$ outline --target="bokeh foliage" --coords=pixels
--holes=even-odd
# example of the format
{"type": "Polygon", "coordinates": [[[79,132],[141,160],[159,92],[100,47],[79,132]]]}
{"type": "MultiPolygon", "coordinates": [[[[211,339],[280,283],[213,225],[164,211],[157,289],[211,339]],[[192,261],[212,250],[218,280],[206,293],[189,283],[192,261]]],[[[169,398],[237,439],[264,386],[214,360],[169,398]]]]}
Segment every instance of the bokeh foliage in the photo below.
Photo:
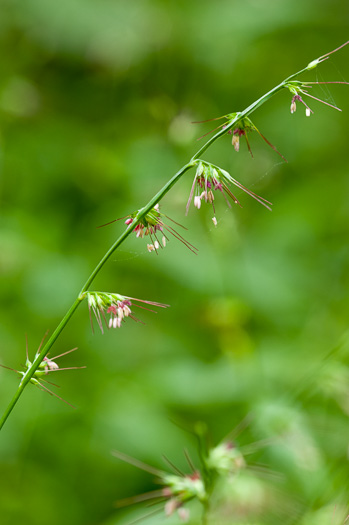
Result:
{"type": "MultiPolygon", "coordinates": [[[[343,114],[312,101],[313,117],[306,118],[302,107],[290,116],[290,96],[282,92],[255,113],[253,121],[289,160],[287,165],[253,133],[250,139],[255,159],[251,159],[243,143],[238,155],[224,136],[204,157],[222,166],[243,183],[275,204],[272,214],[243,194],[237,194],[244,207],[228,210],[223,200],[217,204],[218,227],[214,230],[209,207],[183,215],[194,173],[190,171],[166,197],[162,210],[187,227],[186,238],[200,249],[197,258],[173,239],[159,255],[146,253],[145,242],[131,238],[112,258],[93,287],[171,304],[170,310],[140,314],[146,324],[127,322],[121,330],[91,334],[86,305],[82,305],[52,350],[52,356],[78,345],[79,350],[65,359],[64,365],[87,365],[88,369],[59,375],[60,394],[78,407],[75,411],[29,385],[1,434],[0,523],[99,525],[126,523],[148,511],[115,510],[115,500],[155,488],[151,476],[119,462],[110,452],[114,448],[163,468],[163,454],[185,471],[184,447],[197,463],[196,440],[188,431],[198,420],[206,423],[212,443],[216,443],[249,414],[250,423],[237,439],[239,445],[276,438],[249,460],[265,464],[279,476],[256,477],[251,470],[217,490],[215,523],[291,523],[324,525],[344,523],[347,498],[349,385],[348,320],[349,211],[348,154],[349,99],[347,86],[317,87],[316,95],[343,108],[343,114]]],[[[1,242],[0,265],[2,280],[1,363],[16,368],[25,360],[25,332],[33,355],[45,331],[54,329],[99,258],[124,228],[120,222],[100,230],[95,227],[141,207],[196,150],[196,138],[211,129],[210,123],[194,127],[190,122],[214,117],[244,108],[285,77],[348,39],[349,5],[342,0],[305,0],[299,5],[290,0],[155,1],[87,0],[2,0],[0,7],[0,82],[1,242]]],[[[348,49],[344,49],[303,79],[310,80],[349,80],[348,49]]],[[[0,372],[1,405],[4,409],[18,383],[15,374],[3,368],[0,372]]],[[[164,523],[162,515],[146,523],[164,523]]]]}

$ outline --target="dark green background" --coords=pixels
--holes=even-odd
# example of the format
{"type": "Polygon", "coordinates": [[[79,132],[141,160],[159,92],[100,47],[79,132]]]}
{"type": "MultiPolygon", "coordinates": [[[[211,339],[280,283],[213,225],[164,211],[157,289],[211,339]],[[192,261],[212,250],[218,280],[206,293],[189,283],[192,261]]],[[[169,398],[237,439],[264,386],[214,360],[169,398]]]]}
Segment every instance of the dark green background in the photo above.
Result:
{"type": "MultiPolygon", "coordinates": [[[[163,201],[162,211],[188,228],[184,236],[200,250],[197,257],[173,239],[159,255],[146,253],[146,241],[131,237],[112,258],[93,285],[98,289],[171,304],[171,308],[155,314],[140,312],[144,325],[128,320],[120,330],[92,334],[86,303],[81,306],[51,351],[52,356],[78,346],[78,351],[60,361],[61,366],[87,366],[86,370],[64,372],[54,378],[61,386],[58,393],[78,407],[77,411],[29,385],[1,433],[0,516],[3,525],[103,525],[126,524],[149,511],[145,509],[116,510],[116,500],[155,488],[153,477],[117,460],[110,452],[114,448],[164,469],[163,454],[188,473],[183,451],[187,448],[198,465],[195,438],[187,431],[198,421],[206,422],[212,444],[216,444],[249,414],[251,422],[236,440],[241,446],[266,438],[274,441],[247,459],[250,464],[263,463],[278,476],[255,476],[254,470],[218,486],[211,523],[342,525],[347,514],[349,380],[348,325],[349,205],[348,153],[349,95],[348,86],[313,87],[313,94],[343,108],[343,114],[309,99],[314,115],[307,119],[300,104],[295,115],[290,115],[291,94],[281,92],[253,115],[254,124],[289,159],[287,165],[254,133],[249,136],[255,159],[251,159],[243,142],[238,155],[225,136],[206,153],[205,158],[220,165],[244,184],[274,203],[272,214],[241,192],[236,193],[244,208],[227,209],[223,199],[217,200],[218,228],[213,228],[209,206],[184,214],[194,172],[188,172],[163,201]]],[[[342,0],[247,0],[183,1],[1,0],[0,5],[0,107],[1,217],[0,238],[1,302],[1,363],[17,369],[25,360],[25,333],[32,357],[47,329],[52,332],[101,256],[123,230],[122,222],[97,230],[96,226],[127,214],[144,205],[201,145],[195,139],[210,130],[214,123],[195,125],[191,123],[242,109],[287,76],[349,39],[349,4],[342,0]]],[[[301,78],[305,80],[349,80],[349,46],[301,78]]],[[[18,384],[16,374],[3,368],[0,372],[1,410],[5,409],[18,384]]],[[[164,523],[163,513],[145,523],[164,523]]],[[[197,523],[198,509],[193,506],[191,523],[197,523]]]]}

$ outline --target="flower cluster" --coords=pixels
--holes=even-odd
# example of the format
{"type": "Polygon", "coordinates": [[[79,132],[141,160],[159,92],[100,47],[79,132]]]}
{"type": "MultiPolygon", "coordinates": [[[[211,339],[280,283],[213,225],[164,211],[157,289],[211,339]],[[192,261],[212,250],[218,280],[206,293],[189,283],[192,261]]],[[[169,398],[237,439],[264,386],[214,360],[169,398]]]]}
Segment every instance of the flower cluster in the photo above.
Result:
{"type": "MultiPolygon", "coordinates": [[[[224,129],[229,128],[227,131],[228,134],[232,135],[232,144],[236,152],[238,152],[240,148],[240,137],[243,136],[246,141],[248,149],[252,157],[253,157],[252,151],[249,142],[247,133],[252,131],[256,131],[265,142],[286,162],[288,161],[286,159],[277,149],[259,130],[252,122],[248,117],[243,117],[238,113],[235,112],[215,118],[209,120],[216,120],[225,119],[226,121],[219,126],[209,132],[210,133],[214,132],[220,128],[224,129]]],[[[206,134],[199,138],[202,138],[208,134],[206,134]]],[[[206,120],[201,122],[207,122],[206,120]]]]}
{"type": "MultiPolygon", "coordinates": [[[[232,144],[234,148],[237,153],[239,151],[240,141],[240,137],[244,135],[246,142],[247,146],[252,158],[253,158],[253,154],[250,146],[247,134],[249,132],[256,131],[265,142],[286,162],[288,161],[286,159],[277,149],[259,130],[252,122],[248,117],[244,117],[238,121],[236,126],[233,130],[229,129],[228,133],[232,135],[232,144]]],[[[234,113],[233,118],[237,115],[234,113]]]]}
{"type": "Polygon", "coordinates": [[[237,475],[246,465],[244,458],[241,452],[231,441],[225,442],[207,451],[207,457],[202,458],[203,466],[203,474],[195,468],[187,453],[186,457],[192,471],[189,475],[181,472],[168,460],[168,462],[175,472],[175,474],[170,474],[146,464],[136,459],[126,455],[118,451],[113,451],[113,454],[120,459],[150,473],[155,475],[163,488],[120,501],[117,505],[121,506],[152,499],[154,500],[154,504],[159,503],[164,504],[164,512],[166,516],[172,516],[176,511],[181,521],[188,521],[190,516],[190,511],[186,506],[190,501],[195,500],[206,506],[213,487],[212,484],[217,475],[237,475]]]}
{"type": "Polygon", "coordinates": [[[230,203],[226,197],[226,194],[232,199],[235,204],[241,205],[238,199],[230,190],[228,186],[232,184],[242,190],[270,210],[271,203],[262,197],[259,196],[244,186],[234,178],[226,171],[205,161],[199,160],[197,162],[197,168],[191,190],[186,209],[186,213],[188,213],[190,204],[193,199],[194,205],[197,209],[200,209],[202,201],[212,204],[214,216],[212,220],[215,225],[217,225],[217,220],[215,216],[215,210],[214,201],[215,199],[214,192],[218,191],[223,195],[229,207],[231,207],[230,203]]]}
{"type": "MultiPolygon", "coordinates": [[[[197,254],[197,248],[187,241],[171,226],[170,226],[163,221],[163,216],[181,228],[186,229],[185,227],[169,218],[169,217],[160,212],[159,204],[156,204],[147,214],[143,216],[134,229],[137,237],[142,238],[148,235],[152,243],[147,244],[147,248],[149,252],[155,251],[157,253],[159,248],[164,248],[169,239],[165,233],[169,233],[182,243],[193,252],[197,254]],[[161,234],[161,240],[158,238],[161,234]]],[[[143,210],[138,210],[138,211],[130,215],[125,222],[127,225],[131,224],[138,219],[139,214],[141,214],[143,210]]]]}
{"type": "Polygon", "coordinates": [[[308,105],[307,105],[299,94],[296,94],[292,97],[290,109],[291,114],[295,113],[296,111],[296,101],[298,101],[302,103],[306,108],[305,112],[306,116],[310,116],[313,112],[308,105]]]}
{"type": "MultiPolygon", "coordinates": [[[[253,154],[250,146],[247,133],[256,129],[250,120],[246,117],[238,121],[237,125],[234,129],[230,129],[228,132],[232,137],[232,144],[236,152],[239,152],[240,146],[240,137],[242,136],[245,138],[249,153],[253,159],[253,154]]],[[[231,117],[235,118],[237,114],[232,114],[231,117]]],[[[227,125],[226,123],[223,127],[223,130],[227,125]]]]}
{"type": "Polygon", "coordinates": [[[135,321],[141,322],[132,312],[131,307],[136,306],[153,312],[155,311],[136,303],[142,303],[148,305],[164,308],[168,307],[169,305],[156,302],[132,298],[113,293],[99,292],[84,292],[82,299],[85,295],[87,297],[92,329],[93,329],[92,312],[97,320],[96,321],[103,334],[103,320],[108,328],[120,328],[124,320],[129,317],[135,321]],[[108,321],[105,315],[110,314],[108,321]]]}
{"type": "Polygon", "coordinates": [[[206,461],[207,467],[216,471],[225,473],[234,474],[238,473],[240,470],[246,466],[246,462],[241,452],[235,445],[232,441],[228,441],[220,444],[214,448],[210,450],[206,461]]]}
{"type": "MultiPolygon", "coordinates": [[[[135,224],[134,231],[137,238],[149,237],[150,241],[147,245],[148,252],[154,252],[158,253],[158,250],[164,248],[169,240],[167,234],[171,235],[181,242],[194,253],[197,254],[197,248],[183,238],[175,229],[164,222],[163,218],[167,219],[178,226],[186,230],[186,228],[161,212],[160,211],[159,204],[155,204],[145,215],[142,209],[138,210],[127,216],[121,218],[126,219],[124,223],[128,226],[135,224]]],[[[105,226],[122,219],[117,219],[101,226],[105,226]]]]}
{"type": "MultiPolygon", "coordinates": [[[[49,383],[49,382],[43,378],[48,374],[55,371],[72,370],[87,368],[85,366],[77,367],[69,367],[61,368],[55,361],[55,360],[78,349],[75,348],[51,358],[45,356],[30,379],[30,383],[45,391],[61,400],[72,407],[76,408],[42,383],[49,383]]],[[[24,368],[24,371],[11,368],[4,365],[0,365],[1,366],[16,372],[21,378],[21,384],[27,375],[33,363],[37,358],[39,356],[42,345],[47,335],[47,332],[42,340],[32,362],[29,358],[28,347],[28,342],[26,342],[26,360],[24,368]]],[[[53,383],[50,383],[55,386],[53,383]]]]}
{"type": "MultiPolygon", "coordinates": [[[[161,219],[161,215],[159,209],[159,204],[156,204],[138,223],[134,228],[137,238],[143,238],[148,235],[152,243],[147,243],[147,248],[149,252],[156,251],[160,248],[164,248],[168,239],[164,233],[166,227],[161,219]]],[[[126,226],[131,224],[137,219],[138,213],[142,210],[139,210],[128,217],[125,222],[126,226]]]]}
{"type": "Polygon", "coordinates": [[[290,110],[291,114],[295,113],[297,108],[296,101],[302,103],[305,107],[305,112],[306,116],[310,116],[314,112],[307,104],[303,99],[300,94],[302,94],[337,110],[340,111],[342,110],[336,106],[322,100],[310,94],[306,89],[312,88],[312,85],[325,84],[349,84],[346,82],[310,82],[292,81],[287,83],[285,87],[290,91],[293,96],[291,102],[290,110]]]}
{"type": "Polygon", "coordinates": [[[188,509],[184,507],[184,504],[195,498],[202,502],[204,502],[207,498],[205,486],[199,472],[195,470],[192,474],[180,476],[176,475],[168,475],[163,477],[162,482],[167,486],[163,490],[163,495],[168,498],[168,499],[165,505],[165,515],[170,516],[177,510],[179,516],[182,521],[188,521],[190,514],[188,509]]]}
{"type": "Polygon", "coordinates": [[[189,520],[190,514],[189,510],[185,505],[190,501],[195,499],[204,504],[208,501],[208,496],[204,481],[199,471],[195,469],[191,461],[187,455],[186,456],[192,471],[189,475],[181,472],[168,460],[167,460],[171,467],[176,473],[170,474],[145,463],[118,451],[113,451],[113,455],[120,459],[156,476],[160,485],[164,486],[159,490],[157,490],[119,501],[117,506],[122,506],[134,503],[154,499],[154,504],[159,503],[164,504],[164,512],[167,517],[171,516],[176,512],[181,520],[185,522],[189,520]]]}

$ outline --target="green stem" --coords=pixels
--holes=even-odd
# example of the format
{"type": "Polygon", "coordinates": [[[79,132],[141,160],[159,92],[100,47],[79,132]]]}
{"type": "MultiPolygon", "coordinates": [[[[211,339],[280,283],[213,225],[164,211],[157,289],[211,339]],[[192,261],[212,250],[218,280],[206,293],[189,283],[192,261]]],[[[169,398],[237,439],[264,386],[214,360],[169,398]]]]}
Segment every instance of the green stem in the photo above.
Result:
{"type": "Polygon", "coordinates": [[[208,519],[210,507],[209,500],[207,499],[204,503],[203,501],[203,506],[202,521],[202,525],[208,525],[208,519]]]}
{"type": "Polygon", "coordinates": [[[139,212],[135,221],[132,222],[121,236],[117,240],[106,253],[97,265],[91,274],[80,292],[80,296],[87,291],[90,285],[105,263],[113,253],[132,232],[136,226],[142,219],[168,192],[177,181],[181,178],[183,174],[193,166],[193,163],[188,163],[177,172],[166,184],[139,212]]]}
{"type": "Polygon", "coordinates": [[[199,158],[208,148],[212,144],[221,136],[227,133],[231,129],[232,129],[237,122],[248,116],[278,92],[285,88],[288,82],[289,82],[300,74],[308,70],[308,68],[306,67],[294,74],[285,79],[285,80],[254,102],[244,110],[241,112],[237,113],[236,117],[228,123],[226,125],[223,129],[220,130],[204,144],[192,158],[191,160],[192,162],[199,158]]]}
{"type": "Polygon", "coordinates": [[[141,220],[153,207],[156,203],[160,201],[185,172],[191,168],[193,164],[189,163],[180,169],[165,185],[149,202],[145,207],[141,209],[135,221],[127,228],[106,253],[92,272],[81,290],[78,296],[46,343],[29,368],[23,378],[16,392],[5,411],[0,420],[0,431],[13,409],[25,388],[54,343],[80,304],[84,297],[84,292],[86,292],[94,279],[112,254],[124,241],[132,232],[134,228],[141,220]]]}
{"type": "Polygon", "coordinates": [[[203,145],[192,158],[189,163],[182,167],[138,213],[134,221],[127,228],[106,253],[94,269],[82,288],[80,293],[38,355],[24,376],[16,392],[5,411],[0,421],[0,430],[9,416],[25,388],[35,373],[44,358],[84,298],[84,294],[106,262],[116,249],[122,244],[148,212],[162,199],[173,186],[191,167],[195,166],[197,160],[207,149],[212,144],[219,138],[233,128],[234,124],[243,118],[249,115],[275,94],[284,88],[288,82],[310,68],[307,67],[292,75],[264,95],[241,112],[237,114],[236,118],[229,122],[224,128],[220,130],[203,145]]]}
{"type": "Polygon", "coordinates": [[[70,308],[48,340],[44,346],[41,351],[36,357],[31,366],[27,371],[20,383],[20,384],[16,392],[1,418],[0,423],[0,431],[12,411],[23,391],[26,386],[32,377],[42,361],[58,337],[65,326],[68,322],[82,300],[78,297],[70,308]]]}

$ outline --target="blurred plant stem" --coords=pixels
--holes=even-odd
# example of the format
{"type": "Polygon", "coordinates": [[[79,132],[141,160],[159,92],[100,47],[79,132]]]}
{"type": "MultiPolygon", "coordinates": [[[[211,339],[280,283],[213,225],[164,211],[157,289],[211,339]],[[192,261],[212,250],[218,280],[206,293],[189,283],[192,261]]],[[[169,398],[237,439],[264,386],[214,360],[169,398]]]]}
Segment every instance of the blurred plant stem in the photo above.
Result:
{"type": "MultiPolygon", "coordinates": [[[[188,170],[198,164],[200,157],[208,148],[212,144],[223,135],[234,129],[237,123],[250,115],[259,107],[284,88],[289,89],[289,82],[302,73],[314,68],[331,54],[347,44],[348,42],[331,52],[318,58],[296,73],[290,76],[254,102],[244,110],[235,114],[234,117],[229,118],[226,124],[201,147],[194,155],[189,162],[180,169],[163,187],[144,207],[139,210],[134,220],[126,229],[106,253],[97,265],[85,283],[78,296],[44,346],[24,375],[16,392],[2,416],[0,422],[0,429],[2,428],[28,383],[29,383],[35,372],[66,325],[83,299],[86,291],[106,262],[114,252],[127,238],[135,228],[155,205],[160,202],[169,191],[188,170]]],[[[207,522],[207,508],[204,509],[203,523],[207,522]]]]}

